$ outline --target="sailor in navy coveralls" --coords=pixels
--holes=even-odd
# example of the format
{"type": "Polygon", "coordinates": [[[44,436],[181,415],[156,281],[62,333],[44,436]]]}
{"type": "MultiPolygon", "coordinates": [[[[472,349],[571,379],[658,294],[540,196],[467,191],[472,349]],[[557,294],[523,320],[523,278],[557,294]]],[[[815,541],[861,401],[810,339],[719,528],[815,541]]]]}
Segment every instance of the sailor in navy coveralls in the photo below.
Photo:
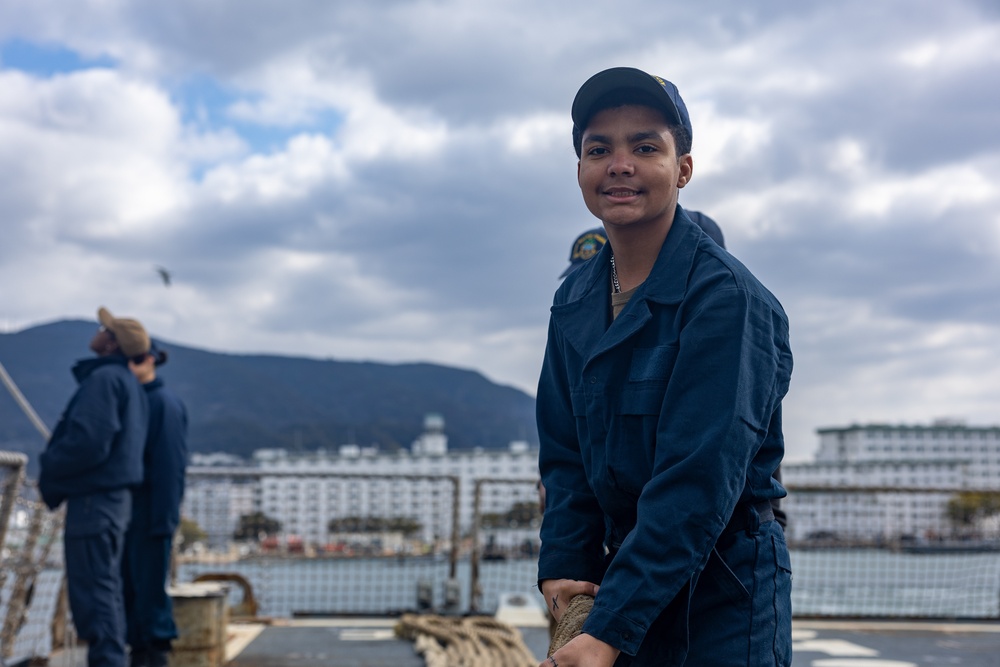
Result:
{"type": "Polygon", "coordinates": [[[89,346],[99,357],[82,360],[72,370],[79,385],[61,417],[40,460],[39,488],[46,505],[53,510],[66,501],[64,536],[65,567],[70,608],[78,635],[88,643],[88,667],[125,667],[126,661],[121,565],[125,533],[131,514],[131,489],[143,481],[142,459],[148,420],[146,396],[128,366],[129,358],[145,356],[151,343],[142,325],[135,320],[115,318],[103,307],[98,313],[101,326],[89,346]]]}
{"type": "Polygon", "coordinates": [[[581,634],[541,664],[545,667],[789,665],[791,661],[790,563],[784,536],[769,503],[786,493],[774,476],[782,457],[781,402],[788,388],[792,366],[787,319],[778,301],[740,262],[710,239],[677,203],[678,191],[692,178],[691,127],[687,110],[674,84],[635,69],[617,68],[594,75],[579,91],[573,106],[574,142],[579,158],[578,179],[587,207],[603,222],[608,241],[598,255],[568,276],[555,295],[537,398],[541,477],[546,493],[538,579],[546,602],[557,619],[575,594],[597,595],[581,634]]]}

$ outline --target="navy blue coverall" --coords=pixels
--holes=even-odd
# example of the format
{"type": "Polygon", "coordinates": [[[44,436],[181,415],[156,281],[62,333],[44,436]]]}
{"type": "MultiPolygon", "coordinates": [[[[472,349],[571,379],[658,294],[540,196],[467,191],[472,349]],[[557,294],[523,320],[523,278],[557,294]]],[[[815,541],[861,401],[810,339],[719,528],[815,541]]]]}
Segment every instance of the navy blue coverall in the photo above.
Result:
{"type": "Polygon", "coordinates": [[[171,601],[166,589],[173,537],[180,521],[180,507],[184,492],[187,457],[187,432],[188,420],[185,406],[159,377],[143,385],[149,401],[149,426],[144,457],[144,480],[134,492],[132,518],[126,537],[124,567],[127,640],[134,654],[151,650],[168,651],[170,642],[178,636],[171,601]]]}
{"type": "Polygon", "coordinates": [[[556,292],[537,398],[541,477],[546,493],[538,578],[586,580],[601,586],[583,631],[623,651],[615,665],[649,666],[680,665],[790,665],[790,564],[783,531],[772,518],[769,501],[786,493],[773,474],[782,459],[781,401],[788,388],[792,366],[787,319],[779,303],[739,261],[712,241],[679,207],[652,271],[616,319],[611,319],[609,243],[596,257],[571,274],[556,292]]]}
{"type": "Polygon", "coordinates": [[[145,395],[122,355],[115,355],[83,360],[74,365],[73,373],[79,385],[60,419],[40,460],[39,488],[45,503],[51,510],[67,502],[64,533],[65,566],[70,606],[78,635],[88,643],[88,666],[93,667],[123,667],[126,661],[121,566],[124,536],[131,513],[131,489],[142,481],[142,458],[147,426],[147,403],[145,395]]]}

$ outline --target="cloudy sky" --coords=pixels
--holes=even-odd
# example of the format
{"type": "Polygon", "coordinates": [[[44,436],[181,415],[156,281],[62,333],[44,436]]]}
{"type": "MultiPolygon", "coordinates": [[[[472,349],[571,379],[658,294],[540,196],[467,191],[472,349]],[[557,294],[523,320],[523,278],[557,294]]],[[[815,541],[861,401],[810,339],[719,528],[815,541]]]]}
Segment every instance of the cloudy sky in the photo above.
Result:
{"type": "Polygon", "coordinates": [[[143,320],[155,335],[170,341],[226,352],[271,352],[351,360],[430,361],[479,370],[491,379],[534,393],[552,295],[576,234],[596,223],[584,207],[576,184],[568,108],[578,86],[597,70],[620,65],[637,66],[676,82],[693,117],[695,175],[680,201],[717,219],[732,251],[778,296],[789,314],[796,365],[785,409],[789,460],[807,460],[816,448],[815,428],[860,422],[925,423],[940,417],[963,418],[971,425],[1000,423],[1000,5],[991,0],[671,3],[643,0],[616,7],[587,0],[485,3],[478,0],[343,2],[323,0],[177,0],[157,3],[123,0],[14,0],[0,4],[0,330],[9,331],[63,318],[93,318],[98,305],[143,320]],[[168,268],[173,283],[165,288],[156,266],[168,268]]]}

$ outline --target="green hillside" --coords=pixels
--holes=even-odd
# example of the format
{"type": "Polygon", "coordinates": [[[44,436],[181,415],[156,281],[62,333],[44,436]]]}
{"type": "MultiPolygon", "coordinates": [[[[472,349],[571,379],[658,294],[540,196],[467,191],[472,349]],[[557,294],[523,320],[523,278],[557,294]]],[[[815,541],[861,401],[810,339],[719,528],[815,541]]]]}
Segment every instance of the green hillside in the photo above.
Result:
{"type": "MultiPolygon", "coordinates": [[[[171,361],[161,368],[161,375],[186,403],[190,414],[190,447],[195,452],[225,451],[246,456],[257,448],[280,447],[305,450],[333,448],[343,444],[378,445],[384,449],[407,448],[421,431],[425,414],[433,412],[444,416],[450,448],[502,448],[514,439],[538,443],[534,423],[534,399],[518,389],[497,385],[476,372],[426,363],[396,364],[326,360],[297,357],[221,354],[163,342],[171,361]]],[[[62,321],[0,336],[0,360],[44,421],[51,429],[76,386],[69,370],[77,359],[90,355],[87,346],[96,324],[83,321],[62,321]]],[[[36,455],[45,443],[6,390],[0,390],[0,449],[14,449],[36,455]]]]}

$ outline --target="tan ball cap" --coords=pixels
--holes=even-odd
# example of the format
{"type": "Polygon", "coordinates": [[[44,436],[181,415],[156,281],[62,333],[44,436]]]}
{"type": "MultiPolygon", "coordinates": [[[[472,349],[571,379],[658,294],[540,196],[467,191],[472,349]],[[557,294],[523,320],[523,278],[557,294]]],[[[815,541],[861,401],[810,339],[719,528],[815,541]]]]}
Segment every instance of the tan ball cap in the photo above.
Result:
{"type": "Polygon", "coordinates": [[[128,357],[138,356],[148,353],[150,348],[150,338],[141,323],[134,319],[122,318],[115,318],[104,306],[98,310],[98,318],[101,324],[113,334],[123,354],[128,357]]]}

